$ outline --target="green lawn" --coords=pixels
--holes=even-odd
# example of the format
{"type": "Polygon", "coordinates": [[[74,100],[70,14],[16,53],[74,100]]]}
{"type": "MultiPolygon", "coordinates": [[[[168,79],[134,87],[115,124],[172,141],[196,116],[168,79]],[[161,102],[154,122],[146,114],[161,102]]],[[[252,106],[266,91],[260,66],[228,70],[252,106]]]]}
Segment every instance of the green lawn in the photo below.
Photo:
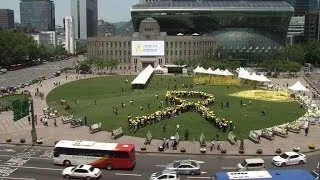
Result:
{"type": "MultiPolygon", "coordinates": [[[[182,84],[188,84],[192,83],[192,77],[168,76],[154,76],[148,86],[145,90],[131,90],[130,82],[136,77],[133,76],[110,76],[81,80],[69,83],[61,86],[50,92],[47,97],[47,103],[52,107],[59,110],[63,114],[73,114],[76,116],[87,116],[89,125],[96,122],[102,122],[104,130],[110,131],[119,127],[122,127],[127,135],[132,135],[145,137],[148,131],[150,130],[154,138],[159,138],[171,136],[175,134],[177,124],[180,124],[180,136],[183,137],[186,129],[189,131],[189,138],[198,140],[202,131],[208,140],[217,134],[217,129],[198,114],[194,112],[187,112],[175,118],[166,119],[157,124],[145,127],[139,130],[134,134],[128,131],[127,117],[130,113],[133,117],[143,115],[147,115],[158,110],[158,106],[161,99],[164,100],[165,92],[169,89],[173,91],[176,85],[177,90],[198,90],[215,95],[216,103],[209,108],[215,111],[218,116],[233,121],[236,127],[235,134],[240,138],[247,138],[250,129],[260,129],[283,123],[292,121],[305,114],[297,102],[271,102],[252,100],[251,104],[244,107],[240,107],[240,102],[242,99],[244,103],[248,104],[249,99],[246,99],[228,96],[229,94],[244,90],[252,89],[252,87],[244,86],[240,89],[237,87],[215,86],[203,85],[195,86],[191,89],[182,88],[182,84]],[[64,106],[60,105],[60,99],[65,99],[72,108],[67,111],[63,110],[64,106]],[[231,108],[221,108],[221,102],[225,103],[228,101],[231,108]],[[112,108],[117,106],[119,114],[115,115],[112,108]],[[261,116],[261,110],[266,110],[266,116],[261,116]],[[166,125],[166,132],[164,135],[162,131],[164,125],[166,125]],[[143,112],[138,108],[142,105],[144,105],[143,112]],[[122,102],[126,104],[124,108],[121,107],[122,102]],[[159,100],[154,96],[159,93],[159,100]],[[125,83],[125,79],[129,79],[129,83],[125,83]],[[132,98],[134,105],[129,103],[132,98]],[[151,109],[147,108],[150,103],[151,109]]],[[[226,134],[220,133],[222,138],[226,139],[226,134]]],[[[187,99],[193,102],[194,99],[187,99]]]]}

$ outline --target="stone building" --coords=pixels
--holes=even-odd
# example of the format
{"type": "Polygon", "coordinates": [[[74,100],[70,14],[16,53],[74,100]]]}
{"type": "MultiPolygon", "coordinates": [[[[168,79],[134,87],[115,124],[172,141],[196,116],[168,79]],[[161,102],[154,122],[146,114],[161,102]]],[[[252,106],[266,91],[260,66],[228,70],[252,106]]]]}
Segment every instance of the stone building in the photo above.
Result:
{"type": "Polygon", "coordinates": [[[171,64],[175,64],[189,60],[199,61],[203,59],[210,58],[217,47],[217,45],[215,37],[195,34],[186,36],[180,33],[175,36],[168,36],[166,32],[160,32],[160,27],[157,21],[152,18],[148,18],[140,22],[139,32],[135,32],[132,36],[121,36],[95,37],[89,38],[87,44],[88,52],[88,59],[98,58],[111,60],[112,59],[120,61],[117,70],[122,71],[130,71],[139,72],[150,64],[154,67],[158,65],[162,66],[171,64]]]}

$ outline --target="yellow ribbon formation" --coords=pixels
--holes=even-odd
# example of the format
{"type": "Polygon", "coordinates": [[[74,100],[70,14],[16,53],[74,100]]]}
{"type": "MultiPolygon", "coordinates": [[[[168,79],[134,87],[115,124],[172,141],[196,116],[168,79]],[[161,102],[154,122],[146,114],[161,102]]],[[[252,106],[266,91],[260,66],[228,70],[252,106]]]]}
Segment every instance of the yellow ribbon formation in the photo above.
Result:
{"type": "Polygon", "coordinates": [[[182,113],[189,111],[195,111],[199,113],[203,117],[207,120],[212,123],[218,128],[223,129],[224,132],[229,126],[232,127],[232,121],[226,121],[225,119],[216,117],[215,113],[209,110],[208,106],[214,103],[215,100],[214,95],[198,91],[166,91],[166,102],[170,102],[175,106],[171,107],[168,107],[160,111],[155,112],[149,115],[135,117],[135,118],[128,117],[129,128],[135,131],[140,128],[160,121],[164,119],[174,117],[182,113]],[[180,98],[199,98],[203,101],[191,102],[180,98]]]}

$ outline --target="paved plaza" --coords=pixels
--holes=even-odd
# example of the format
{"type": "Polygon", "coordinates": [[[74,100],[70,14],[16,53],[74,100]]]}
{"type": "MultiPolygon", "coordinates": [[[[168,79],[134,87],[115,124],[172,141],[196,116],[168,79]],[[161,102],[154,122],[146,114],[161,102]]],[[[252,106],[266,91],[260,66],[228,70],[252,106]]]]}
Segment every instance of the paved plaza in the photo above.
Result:
{"type": "MultiPolygon", "coordinates": [[[[58,127],[54,127],[53,121],[52,119],[48,120],[48,126],[43,126],[39,121],[36,128],[38,137],[43,139],[45,145],[53,146],[55,141],[58,141],[63,139],[72,140],[89,140],[105,142],[111,142],[132,143],[136,145],[136,149],[139,150],[144,144],[145,139],[136,137],[123,136],[116,140],[111,140],[111,132],[100,132],[93,134],[89,134],[89,128],[85,126],[74,128],[70,128],[70,124],[62,124],[61,118],[57,118],[58,127]]],[[[299,134],[289,133],[288,139],[276,136],[274,141],[270,141],[262,138],[260,144],[255,144],[249,140],[244,140],[245,154],[250,155],[256,154],[257,149],[262,149],[264,155],[274,155],[277,148],[279,148],[285,151],[290,151],[293,147],[298,146],[300,147],[301,151],[308,151],[308,144],[315,144],[316,148],[320,148],[320,128],[320,125],[310,126],[309,135],[305,137],[303,131],[299,134]]],[[[19,144],[19,140],[22,138],[26,138],[26,143],[31,144],[31,126],[28,122],[26,117],[16,122],[13,121],[13,116],[12,112],[2,112],[0,115],[0,122],[2,125],[0,128],[0,142],[5,143],[5,138],[11,138],[13,143],[19,144]]],[[[62,74],[60,77],[56,77],[43,81],[41,88],[39,84],[34,84],[20,90],[29,90],[33,96],[36,88],[39,88],[40,92],[44,92],[45,97],[53,89],[55,88],[54,81],[63,84],[79,79],[96,77],[93,75],[62,74]]],[[[166,149],[165,152],[170,153],[180,153],[179,149],[183,147],[186,149],[186,153],[196,154],[200,153],[198,138],[194,141],[179,141],[178,150],[166,149]]],[[[34,96],[33,97],[34,101],[35,114],[39,116],[43,114],[43,109],[47,107],[46,101],[34,96]]],[[[283,86],[287,84],[291,85],[299,79],[303,84],[307,83],[301,78],[293,79],[272,79],[273,84],[283,86]]],[[[238,145],[232,145],[228,142],[221,142],[221,148],[227,149],[227,154],[238,154],[238,145]]],[[[162,140],[152,140],[151,144],[146,146],[147,148],[146,152],[158,152],[158,146],[162,144],[162,140]]],[[[214,150],[212,152],[207,150],[207,154],[220,154],[220,151],[214,150]]],[[[210,144],[210,140],[214,135],[206,135],[209,146],[210,144]]]]}

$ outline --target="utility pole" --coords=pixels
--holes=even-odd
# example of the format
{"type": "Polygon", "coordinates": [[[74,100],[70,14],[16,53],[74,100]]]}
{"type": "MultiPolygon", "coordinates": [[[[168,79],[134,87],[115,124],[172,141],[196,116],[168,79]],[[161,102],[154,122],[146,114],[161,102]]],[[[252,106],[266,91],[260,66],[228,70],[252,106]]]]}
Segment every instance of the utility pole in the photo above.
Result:
{"type": "Polygon", "coordinates": [[[31,109],[30,113],[31,112],[32,128],[31,132],[32,142],[35,143],[37,142],[37,135],[35,125],[35,119],[34,112],[33,99],[31,99],[30,102],[31,109]]]}

